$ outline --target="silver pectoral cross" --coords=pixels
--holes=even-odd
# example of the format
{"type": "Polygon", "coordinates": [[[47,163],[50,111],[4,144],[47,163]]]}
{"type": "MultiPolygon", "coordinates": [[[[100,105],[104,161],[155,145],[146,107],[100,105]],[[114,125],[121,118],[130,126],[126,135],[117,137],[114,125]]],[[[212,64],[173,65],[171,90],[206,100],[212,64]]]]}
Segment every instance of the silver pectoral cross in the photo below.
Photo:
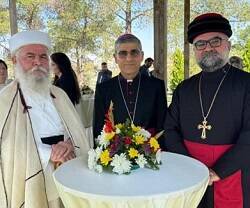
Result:
{"type": "Polygon", "coordinates": [[[202,139],[206,139],[206,130],[211,130],[212,126],[211,125],[207,125],[207,121],[204,117],[204,121],[203,119],[202,124],[198,124],[197,128],[198,126],[198,129],[202,129],[201,139],[202,137],[202,139]]]}

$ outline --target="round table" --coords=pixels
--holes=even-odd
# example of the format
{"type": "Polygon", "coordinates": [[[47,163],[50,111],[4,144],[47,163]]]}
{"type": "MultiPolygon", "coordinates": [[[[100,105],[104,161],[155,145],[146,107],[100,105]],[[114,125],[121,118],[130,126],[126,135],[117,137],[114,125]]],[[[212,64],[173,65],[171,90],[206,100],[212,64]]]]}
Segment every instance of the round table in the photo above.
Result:
{"type": "Polygon", "coordinates": [[[65,163],[54,172],[54,179],[60,196],[66,208],[195,208],[199,203],[205,191],[208,184],[209,174],[207,167],[200,162],[192,158],[177,154],[164,152],[162,155],[162,164],[160,170],[142,169],[134,170],[130,175],[118,175],[106,172],[100,174],[88,169],[87,164],[87,158],[77,158],[65,163]]]}

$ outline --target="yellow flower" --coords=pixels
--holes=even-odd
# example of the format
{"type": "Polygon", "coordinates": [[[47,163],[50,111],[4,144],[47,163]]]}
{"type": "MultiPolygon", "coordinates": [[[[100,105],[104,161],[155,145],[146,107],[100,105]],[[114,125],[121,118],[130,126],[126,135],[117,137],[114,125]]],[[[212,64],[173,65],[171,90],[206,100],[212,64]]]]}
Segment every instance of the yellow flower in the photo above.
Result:
{"type": "Polygon", "coordinates": [[[110,158],[109,153],[109,152],[110,151],[106,150],[102,152],[100,156],[101,165],[102,164],[105,166],[107,166],[110,160],[111,162],[112,158],[110,158]]]}
{"type": "Polygon", "coordinates": [[[113,132],[107,133],[105,133],[105,138],[106,140],[110,140],[115,136],[115,132],[111,131],[113,132]]]}
{"type": "Polygon", "coordinates": [[[159,148],[160,147],[158,142],[155,137],[151,137],[149,143],[150,143],[150,147],[154,148],[155,153],[159,148]]]}
{"type": "Polygon", "coordinates": [[[135,138],[135,142],[137,145],[145,143],[144,142],[144,137],[140,135],[136,135],[135,138]]]}
{"type": "Polygon", "coordinates": [[[121,129],[123,126],[124,125],[120,123],[116,125],[115,126],[115,127],[121,129]]]}
{"type": "Polygon", "coordinates": [[[141,127],[140,126],[136,126],[133,124],[131,124],[132,130],[135,132],[137,132],[141,130],[141,127]]]}
{"type": "Polygon", "coordinates": [[[133,158],[138,157],[138,151],[136,149],[132,148],[129,149],[129,154],[130,158],[133,158]]]}

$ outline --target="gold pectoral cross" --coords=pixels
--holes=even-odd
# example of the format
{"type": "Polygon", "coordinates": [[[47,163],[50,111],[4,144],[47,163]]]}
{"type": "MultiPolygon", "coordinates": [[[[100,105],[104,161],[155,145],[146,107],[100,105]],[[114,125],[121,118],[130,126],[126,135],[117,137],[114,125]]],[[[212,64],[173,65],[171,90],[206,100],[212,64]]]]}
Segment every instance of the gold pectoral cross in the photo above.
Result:
{"type": "Polygon", "coordinates": [[[202,139],[206,139],[206,130],[211,130],[212,126],[211,125],[207,125],[207,121],[204,117],[204,120],[201,122],[203,123],[198,125],[198,129],[202,129],[201,139],[202,137],[202,139]]]}

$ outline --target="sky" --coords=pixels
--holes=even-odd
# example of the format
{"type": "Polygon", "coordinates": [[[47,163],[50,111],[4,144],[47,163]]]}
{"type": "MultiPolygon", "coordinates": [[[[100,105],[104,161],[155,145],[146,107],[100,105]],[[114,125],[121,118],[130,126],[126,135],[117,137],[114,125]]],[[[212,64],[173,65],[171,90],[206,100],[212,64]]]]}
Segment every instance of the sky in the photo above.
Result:
{"type": "Polygon", "coordinates": [[[141,40],[142,46],[144,53],[144,59],[148,58],[149,57],[154,58],[154,41],[153,28],[153,24],[149,24],[146,26],[142,28],[144,29],[134,28],[132,30],[133,34],[135,35],[141,40]]]}

